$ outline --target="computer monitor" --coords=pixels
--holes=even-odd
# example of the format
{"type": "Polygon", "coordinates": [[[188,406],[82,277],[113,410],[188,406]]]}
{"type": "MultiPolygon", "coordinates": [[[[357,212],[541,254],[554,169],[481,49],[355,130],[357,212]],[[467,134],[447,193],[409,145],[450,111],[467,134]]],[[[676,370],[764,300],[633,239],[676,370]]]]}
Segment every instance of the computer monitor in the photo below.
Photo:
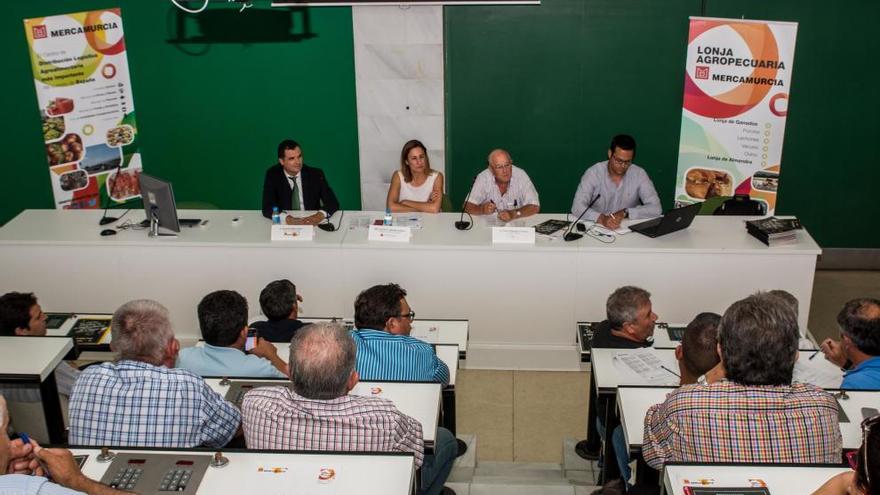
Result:
{"type": "Polygon", "coordinates": [[[180,232],[180,224],[178,219],[175,201],[171,183],[145,174],[141,173],[139,179],[140,189],[147,221],[148,223],[154,217],[158,220],[158,227],[178,233],[180,232]]]}

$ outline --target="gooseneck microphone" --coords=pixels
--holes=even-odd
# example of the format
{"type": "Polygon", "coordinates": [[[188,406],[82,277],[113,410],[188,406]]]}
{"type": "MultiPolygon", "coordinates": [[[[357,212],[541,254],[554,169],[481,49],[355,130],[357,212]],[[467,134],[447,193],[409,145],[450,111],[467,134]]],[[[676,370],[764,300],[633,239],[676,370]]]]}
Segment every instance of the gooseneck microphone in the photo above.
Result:
{"type": "Polygon", "coordinates": [[[461,230],[469,230],[472,226],[473,218],[470,213],[467,213],[470,221],[464,221],[463,218],[466,211],[466,205],[469,198],[471,192],[479,174],[476,174],[473,179],[471,186],[466,196],[461,209],[460,219],[454,223],[456,229],[461,230]]]}
{"type": "Polygon", "coordinates": [[[329,232],[333,232],[337,230],[341,225],[342,219],[344,215],[344,210],[340,210],[340,218],[338,222],[338,226],[333,225],[330,219],[332,216],[327,218],[326,222],[316,225],[322,230],[329,232]]]}
{"type": "Polygon", "coordinates": [[[583,234],[571,232],[574,228],[583,217],[585,214],[595,203],[601,196],[601,194],[597,194],[590,202],[588,205],[577,218],[576,221],[571,224],[568,230],[563,237],[564,241],[568,242],[576,240],[582,238],[583,234]]]}
{"type": "MultiPolygon", "coordinates": [[[[112,198],[115,196],[115,191],[120,178],[120,174],[122,166],[122,160],[120,160],[117,166],[115,173],[115,178],[112,187],[108,192],[108,205],[105,209],[103,215],[99,221],[99,225],[103,226],[117,221],[120,218],[116,217],[108,217],[107,212],[110,206],[114,201],[112,198]]],[[[108,181],[110,176],[108,174],[108,181]]]]}

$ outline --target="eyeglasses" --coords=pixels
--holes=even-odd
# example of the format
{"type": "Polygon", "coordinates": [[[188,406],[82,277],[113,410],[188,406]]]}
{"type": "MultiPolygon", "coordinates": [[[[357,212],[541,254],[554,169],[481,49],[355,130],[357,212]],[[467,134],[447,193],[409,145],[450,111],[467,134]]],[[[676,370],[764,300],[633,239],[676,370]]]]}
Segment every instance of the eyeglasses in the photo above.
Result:
{"type": "Polygon", "coordinates": [[[496,165],[492,165],[493,170],[502,170],[511,168],[515,164],[511,163],[496,165]]]}
{"type": "Polygon", "coordinates": [[[411,311],[408,313],[398,315],[398,317],[403,318],[407,318],[411,321],[414,320],[415,315],[415,311],[411,311]]]}
{"type": "Polygon", "coordinates": [[[622,160],[618,158],[614,155],[612,155],[611,158],[614,162],[620,165],[627,166],[631,165],[632,164],[632,160],[622,160]]]}
{"type": "Polygon", "coordinates": [[[876,425],[880,423],[880,415],[875,415],[862,421],[861,425],[862,431],[862,444],[860,450],[848,452],[846,456],[847,461],[850,466],[856,473],[856,477],[859,478],[859,465],[862,464],[865,477],[865,486],[870,492],[871,484],[871,471],[868,462],[868,453],[869,449],[868,442],[868,436],[876,425]],[[861,459],[858,458],[861,453],[861,459]]]}

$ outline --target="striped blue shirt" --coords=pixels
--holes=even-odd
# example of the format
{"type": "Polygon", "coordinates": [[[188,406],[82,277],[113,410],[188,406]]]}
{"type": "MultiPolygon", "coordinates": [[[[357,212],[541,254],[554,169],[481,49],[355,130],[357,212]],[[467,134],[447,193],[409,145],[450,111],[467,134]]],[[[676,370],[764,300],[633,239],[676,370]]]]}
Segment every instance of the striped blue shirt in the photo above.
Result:
{"type": "Polygon", "coordinates": [[[70,427],[69,442],[73,445],[187,448],[199,446],[222,447],[231,440],[239,427],[241,416],[237,408],[211,389],[202,378],[187,370],[167,368],[137,361],[124,360],[116,363],[104,363],[86,368],[76,382],[70,399],[69,410],[70,427]]]}
{"type": "Polygon", "coordinates": [[[413,337],[401,335],[393,335],[385,331],[369,329],[358,329],[350,332],[357,348],[356,368],[362,380],[395,381],[416,381],[437,382],[446,385],[450,382],[448,366],[437,357],[431,345],[413,337]]]}

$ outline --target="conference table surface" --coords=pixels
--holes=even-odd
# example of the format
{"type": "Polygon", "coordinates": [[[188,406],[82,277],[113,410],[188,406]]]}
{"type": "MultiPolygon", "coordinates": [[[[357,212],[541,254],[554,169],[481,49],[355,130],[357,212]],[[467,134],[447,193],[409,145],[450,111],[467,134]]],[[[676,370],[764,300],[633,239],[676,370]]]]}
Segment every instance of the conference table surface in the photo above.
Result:
{"type": "MultiPolygon", "coordinates": [[[[388,494],[409,495],[415,479],[414,456],[408,453],[365,453],[361,454],[349,453],[290,452],[243,450],[227,450],[222,453],[230,462],[221,468],[208,467],[195,494],[289,493],[317,494],[322,493],[351,493],[384,495],[388,494]],[[332,477],[327,480],[325,474],[332,471],[332,477]]],[[[81,471],[91,479],[99,480],[105,475],[112,464],[98,461],[99,449],[73,448],[73,455],[87,455],[81,471]]],[[[139,449],[121,448],[111,450],[117,454],[158,454],[175,460],[179,458],[184,459],[202,455],[213,456],[212,451],[160,449],[139,449]]],[[[138,492],[152,493],[147,487],[137,486],[138,492]]]]}
{"type": "MultiPolygon", "coordinates": [[[[570,334],[575,322],[603,320],[607,295],[621,285],[637,285],[651,291],[654,310],[663,321],[689,321],[700,311],[723,312],[729,304],[757,290],[786,289],[800,300],[800,325],[806,327],[817,255],[822,251],[805,229],[797,233],[798,244],[769,248],[745,232],[744,217],[697,217],[688,229],[654,239],[631,232],[606,243],[589,236],[567,243],[558,236],[538,236],[534,244],[492,244],[493,217],[474,217],[473,229],[461,232],[454,227],[458,214],[397,214],[396,219],[418,218],[410,243],[368,241],[368,225],[384,213],[349,211],[331,218],[340,228],[334,233],[316,229],[314,241],[270,241],[271,222],[258,211],[212,210],[180,210],[180,217],[207,219],[206,225],[183,229],[177,237],[149,238],[146,230],[126,229],[113,236],[99,236],[100,230],[141,221],[143,210],[133,210],[115,224],[98,226],[101,210],[25,210],[0,229],[0,287],[36,293],[43,306],[59,312],[85,308],[97,313],[112,313],[120,304],[135,298],[153,298],[168,307],[177,336],[197,339],[198,327],[195,307],[204,295],[216,289],[236,289],[249,300],[249,314],[259,314],[258,295],[267,282],[286,277],[294,282],[304,298],[300,316],[349,315],[356,295],[371,285],[395,281],[408,291],[408,302],[420,319],[468,319],[468,368],[581,370],[579,354],[570,334]]],[[[541,214],[511,223],[530,227],[549,219],[565,219],[567,214],[541,214]]]]}

